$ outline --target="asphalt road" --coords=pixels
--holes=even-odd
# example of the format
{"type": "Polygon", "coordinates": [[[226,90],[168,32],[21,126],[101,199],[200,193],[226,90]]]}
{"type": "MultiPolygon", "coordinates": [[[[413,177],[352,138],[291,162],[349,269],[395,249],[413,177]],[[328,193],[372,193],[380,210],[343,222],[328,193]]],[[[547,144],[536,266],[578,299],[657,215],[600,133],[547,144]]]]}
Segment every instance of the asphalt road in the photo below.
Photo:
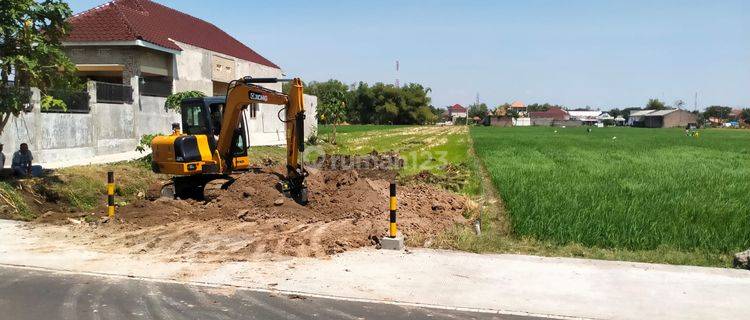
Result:
{"type": "Polygon", "coordinates": [[[80,274],[74,274],[9,267],[0,267],[0,319],[35,320],[60,319],[263,319],[462,319],[535,319],[527,317],[466,312],[392,305],[295,296],[229,288],[219,288],[127,278],[117,278],[80,274]]]}

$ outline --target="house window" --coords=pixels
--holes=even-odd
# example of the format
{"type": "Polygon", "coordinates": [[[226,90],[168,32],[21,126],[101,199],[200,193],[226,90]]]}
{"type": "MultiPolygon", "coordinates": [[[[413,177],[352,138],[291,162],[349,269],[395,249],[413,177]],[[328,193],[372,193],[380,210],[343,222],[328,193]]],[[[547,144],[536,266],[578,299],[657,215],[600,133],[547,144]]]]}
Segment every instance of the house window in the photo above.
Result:
{"type": "Polygon", "coordinates": [[[227,93],[228,87],[228,83],[224,82],[217,81],[213,81],[213,95],[216,96],[225,96],[227,93]]]}
{"type": "Polygon", "coordinates": [[[140,90],[140,94],[144,96],[167,97],[172,94],[172,83],[171,78],[167,77],[159,76],[154,77],[152,76],[144,76],[140,78],[139,84],[140,90]]]}

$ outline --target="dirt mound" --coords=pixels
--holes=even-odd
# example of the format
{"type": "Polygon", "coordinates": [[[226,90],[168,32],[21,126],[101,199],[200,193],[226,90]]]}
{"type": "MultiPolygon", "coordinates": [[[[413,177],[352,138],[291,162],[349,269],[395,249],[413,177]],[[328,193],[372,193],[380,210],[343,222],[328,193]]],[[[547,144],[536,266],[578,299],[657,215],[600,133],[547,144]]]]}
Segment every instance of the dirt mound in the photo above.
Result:
{"type": "MultiPolygon", "coordinates": [[[[387,231],[388,219],[389,180],[373,178],[373,170],[365,169],[366,177],[357,170],[321,170],[311,168],[308,181],[310,203],[304,207],[285,197],[274,187],[279,180],[279,168],[264,168],[259,172],[240,175],[211,202],[160,199],[155,201],[142,200],[118,209],[116,223],[75,223],[74,230],[93,237],[82,237],[89,244],[111,249],[115,247],[132,252],[156,252],[175,259],[199,258],[210,261],[244,260],[276,255],[303,256],[324,256],[359,247],[372,245],[387,231]]],[[[426,185],[413,185],[398,188],[399,209],[398,219],[400,228],[412,245],[420,245],[457,223],[467,223],[462,215],[466,210],[466,198],[426,185]]],[[[389,170],[381,170],[375,177],[396,174],[389,170]]],[[[98,220],[89,218],[84,221],[98,220]]]]}
{"type": "Polygon", "coordinates": [[[374,179],[379,179],[392,180],[396,178],[397,170],[404,166],[404,160],[395,152],[378,153],[374,150],[366,155],[327,155],[318,158],[316,162],[311,165],[319,170],[338,171],[347,171],[356,170],[359,176],[374,179]]]}

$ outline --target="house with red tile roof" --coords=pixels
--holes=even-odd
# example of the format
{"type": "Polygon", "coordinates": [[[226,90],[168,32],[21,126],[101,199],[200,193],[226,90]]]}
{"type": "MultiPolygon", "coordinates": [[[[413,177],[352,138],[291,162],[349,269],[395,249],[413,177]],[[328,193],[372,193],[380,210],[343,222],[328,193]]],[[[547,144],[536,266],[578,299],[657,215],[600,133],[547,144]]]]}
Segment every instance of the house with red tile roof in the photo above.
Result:
{"type": "Polygon", "coordinates": [[[527,106],[521,101],[516,100],[518,101],[514,101],[508,106],[508,110],[516,112],[520,117],[527,117],[528,115],[527,110],[527,106]]]}
{"type": "MultiPolygon", "coordinates": [[[[225,95],[230,81],[247,76],[282,78],[282,70],[277,64],[213,24],[150,0],[114,0],[74,15],[69,20],[71,30],[63,43],[66,52],[75,64],[81,77],[96,84],[96,101],[130,104],[137,107],[133,122],[140,125],[137,134],[169,131],[169,120],[163,119],[165,97],[176,92],[198,90],[209,96],[225,95]]],[[[276,118],[282,106],[262,105],[250,107],[245,116],[250,145],[276,145],[285,143],[284,124],[276,118]]],[[[306,102],[309,113],[314,113],[315,96],[306,96],[306,102]]],[[[281,83],[263,84],[270,89],[281,91],[281,83]]]]}
{"type": "Polygon", "coordinates": [[[520,112],[522,111],[526,111],[526,105],[521,101],[515,101],[510,104],[510,108],[520,112]]]}
{"type": "Polygon", "coordinates": [[[468,114],[468,109],[459,104],[455,104],[447,108],[448,112],[448,114],[451,118],[455,120],[457,118],[466,118],[468,114]]]}
{"type": "Polygon", "coordinates": [[[75,15],[69,19],[71,30],[64,44],[82,74],[90,78],[112,81],[120,80],[127,85],[131,77],[139,77],[147,82],[151,81],[173,79],[176,91],[199,90],[209,95],[223,94],[229,81],[248,75],[259,77],[282,76],[280,67],[211,23],[170,8],[149,0],[115,0],[75,15]]]}

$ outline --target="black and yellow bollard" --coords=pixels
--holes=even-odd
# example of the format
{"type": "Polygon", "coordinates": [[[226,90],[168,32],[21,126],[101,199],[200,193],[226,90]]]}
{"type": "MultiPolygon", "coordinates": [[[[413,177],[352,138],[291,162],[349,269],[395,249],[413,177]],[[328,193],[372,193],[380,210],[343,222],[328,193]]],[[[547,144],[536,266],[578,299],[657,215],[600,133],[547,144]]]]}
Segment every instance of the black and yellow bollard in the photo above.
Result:
{"type": "Polygon", "coordinates": [[[115,213],[114,192],[115,194],[114,173],[115,172],[109,171],[107,174],[107,180],[108,184],[107,185],[108,207],[108,215],[109,219],[115,218],[114,217],[115,213]]]}
{"type": "Polygon", "coordinates": [[[396,185],[395,181],[390,184],[389,218],[389,231],[387,236],[382,238],[380,244],[382,249],[397,250],[404,250],[404,239],[402,235],[398,233],[397,222],[397,204],[396,185]]]}
{"type": "Polygon", "coordinates": [[[396,238],[398,230],[397,229],[396,219],[397,211],[396,182],[390,182],[390,203],[389,208],[390,212],[389,223],[390,221],[389,232],[389,238],[396,238]]]}

